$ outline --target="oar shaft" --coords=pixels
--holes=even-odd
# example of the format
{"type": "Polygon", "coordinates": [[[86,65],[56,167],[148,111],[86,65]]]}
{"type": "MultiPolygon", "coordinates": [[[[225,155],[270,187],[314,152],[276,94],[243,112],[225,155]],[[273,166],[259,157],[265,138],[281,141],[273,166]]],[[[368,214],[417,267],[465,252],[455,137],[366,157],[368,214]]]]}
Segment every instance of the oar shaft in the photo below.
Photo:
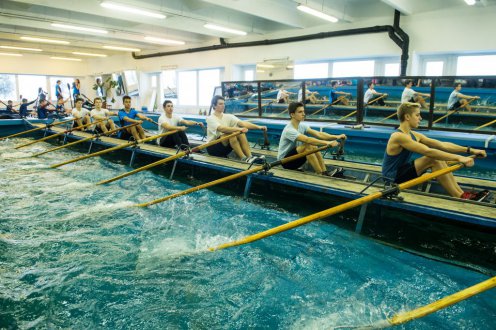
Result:
{"type": "Polygon", "coordinates": [[[492,277],[492,278],[460,291],[452,295],[443,298],[430,304],[421,307],[414,310],[398,314],[392,317],[388,322],[392,325],[397,325],[405,323],[409,321],[423,317],[430,314],[478,294],[493,288],[496,287],[496,277],[492,277]]]}
{"type": "Polygon", "coordinates": [[[98,185],[103,184],[110,183],[123,178],[131,175],[151,168],[171,161],[180,158],[189,153],[192,152],[201,150],[210,146],[216,144],[240,134],[242,132],[236,132],[229,135],[225,136],[221,138],[193,148],[191,151],[183,151],[171,156],[152,163],[136,169],[126,173],[122,174],[110,179],[101,181],[96,184],[98,185]]]}
{"type": "MultiPolygon", "coordinates": [[[[381,191],[362,197],[328,209],[294,221],[285,224],[244,238],[240,240],[226,243],[209,249],[211,251],[217,250],[249,243],[259,240],[263,238],[277,234],[302,225],[320,219],[345,211],[352,208],[372,201],[383,196],[386,191],[381,191]]],[[[399,190],[407,189],[414,186],[437,177],[457,170],[463,166],[462,164],[458,164],[422,176],[398,185],[399,190]]]]}
{"type": "Polygon", "coordinates": [[[78,157],[62,163],[56,164],[51,166],[52,168],[56,168],[64,165],[82,160],[96,156],[97,156],[111,152],[117,150],[125,148],[130,146],[135,145],[156,139],[165,136],[172,134],[178,131],[175,130],[173,131],[169,131],[161,134],[136,141],[124,143],[124,144],[107,149],[90,154],[78,157]]]}
{"type": "Polygon", "coordinates": [[[5,137],[1,137],[0,140],[10,138],[37,131],[41,130],[46,129],[49,127],[59,125],[70,122],[74,121],[72,119],[70,120],[54,123],[49,124],[43,127],[40,127],[17,133],[5,137]]]}
{"type": "MultiPolygon", "coordinates": [[[[32,156],[35,157],[54,151],[78,144],[98,137],[102,135],[97,134],[95,135],[79,140],[60,146],[59,146],[36,154],[32,156]]],[[[114,133],[123,129],[127,127],[125,127],[120,127],[113,130],[111,130],[104,134],[103,135],[108,135],[114,133]]],[[[134,123],[134,124],[127,126],[128,127],[138,125],[138,123],[134,123]]]]}
{"type": "Polygon", "coordinates": [[[144,207],[152,205],[172,199],[200,190],[222,183],[234,180],[238,178],[243,177],[256,172],[263,170],[263,166],[258,166],[248,170],[244,171],[231,175],[227,177],[218,179],[198,186],[190,188],[180,192],[158,199],[145,203],[135,205],[140,207],[144,207]]]}
{"type": "Polygon", "coordinates": [[[338,121],[345,119],[357,113],[357,110],[354,111],[338,119],[338,121]]]}
{"type": "Polygon", "coordinates": [[[491,125],[495,123],[496,123],[496,120],[492,120],[492,121],[482,125],[476,128],[475,129],[475,130],[479,130],[480,129],[491,125]]]}
{"type": "MultiPolygon", "coordinates": [[[[138,204],[135,206],[145,207],[172,199],[203,189],[219,184],[234,180],[238,178],[252,174],[260,171],[264,169],[264,166],[256,166],[254,168],[237,173],[194,187],[188,189],[165,197],[151,201],[146,203],[138,204]]],[[[269,164],[269,168],[270,168],[286,163],[290,162],[299,158],[306,157],[307,155],[315,153],[327,148],[329,146],[325,146],[299,154],[294,155],[269,164]]]]}
{"type": "Polygon", "coordinates": [[[464,107],[469,104],[476,99],[474,98],[473,98],[466,103],[466,104],[461,107],[459,107],[451,111],[439,118],[434,121],[433,120],[433,124],[438,122],[448,117],[457,112],[464,107]]]}

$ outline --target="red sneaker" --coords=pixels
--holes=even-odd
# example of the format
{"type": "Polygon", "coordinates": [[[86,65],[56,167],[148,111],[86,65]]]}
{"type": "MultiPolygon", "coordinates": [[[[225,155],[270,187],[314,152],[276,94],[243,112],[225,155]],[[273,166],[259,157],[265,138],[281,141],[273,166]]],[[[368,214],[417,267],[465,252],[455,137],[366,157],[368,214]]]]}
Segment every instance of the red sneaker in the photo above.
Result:
{"type": "Polygon", "coordinates": [[[464,191],[460,197],[461,199],[472,200],[476,198],[477,194],[474,192],[469,191],[465,191],[465,193],[464,191]]]}

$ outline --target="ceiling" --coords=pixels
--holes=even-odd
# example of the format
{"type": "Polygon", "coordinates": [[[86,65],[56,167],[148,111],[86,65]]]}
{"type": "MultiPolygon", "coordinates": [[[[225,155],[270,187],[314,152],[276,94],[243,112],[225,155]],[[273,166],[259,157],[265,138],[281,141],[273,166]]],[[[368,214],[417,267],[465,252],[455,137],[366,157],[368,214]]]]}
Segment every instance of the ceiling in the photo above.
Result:
{"type": "MultiPolygon", "coordinates": [[[[0,0],[0,46],[28,47],[41,49],[43,54],[54,56],[82,57],[71,53],[76,52],[111,55],[123,52],[103,48],[103,46],[120,46],[140,49],[142,53],[146,53],[196,47],[203,45],[218,44],[218,38],[226,38],[230,41],[258,40],[297,34],[302,35],[319,28],[326,31],[344,30],[355,24],[379,18],[391,18],[391,25],[394,8],[406,16],[431,11],[441,11],[448,6],[467,6],[463,0],[297,0],[149,0],[145,1],[125,0],[116,0],[111,2],[164,14],[165,19],[140,16],[136,12],[130,13],[101,7],[102,0],[0,0]],[[336,23],[331,23],[314,17],[295,9],[299,3],[334,16],[340,20],[336,23]],[[207,23],[219,25],[248,32],[246,36],[237,36],[230,33],[207,29],[203,26],[207,23]],[[71,42],[66,45],[58,45],[20,40],[22,36],[56,39],[71,42]],[[106,34],[78,31],[52,26],[52,23],[107,30],[106,34]],[[185,42],[182,46],[151,43],[143,39],[147,36],[170,39],[185,42]]],[[[477,0],[476,6],[485,6],[494,5],[496,0],[477,0]]],[[[5,49],[0,48],[0,52],[30,52],[32,51],[5,49]]]]}

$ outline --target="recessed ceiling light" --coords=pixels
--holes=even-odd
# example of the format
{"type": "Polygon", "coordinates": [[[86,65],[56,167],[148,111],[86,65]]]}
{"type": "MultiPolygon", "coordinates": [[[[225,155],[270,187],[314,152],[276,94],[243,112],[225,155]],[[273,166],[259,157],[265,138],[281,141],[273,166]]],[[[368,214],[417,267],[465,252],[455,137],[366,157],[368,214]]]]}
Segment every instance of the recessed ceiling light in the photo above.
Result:
{"type": "Polygon", "coordinates": [[[21,50],[32,51],[41,52],[42,50],[43,49],[31,48],[20,47],[8,46],[0,46],[0,48],[9,49],[21,50]]]}
{"type": "Polygon", "coordinates": [[[60,28],[65,29],[80,31],[86,32],[90,32],[103,34],[107,34],[109,32],[108,31],[101,29],[90,28],[86,27],[82,27],[69,25],[56,23],[52,23],[51,26],[60,28]]]}
{"type": "Polygon", "coordinates": [[[159,38],[155,37],[150,37],[146,36],[148,37],[143,38],[147,41],[154,43],[166,44],[177,45],[184,45],[185,43],[184,41],[180,41],[168,39],[159,38]]]}
{"type": "Polygon", "coordinates": [[[10,53],[4,53],[0,52],[0,55],[5,56],[14,56],[18,57],[23,56],[22,54],[10,53]]]}
{"type": "Polygon", "coordinates": [[[74,61],[81,61],[83,60],[78,58],[74,58],[58,57],[50,57],[51,59],[58,60],[74,61]]]}
{"type": "Polygon", "coordinates": [[[127,51],[136,52],[140,52],[141,50],[142,49],[132,48],[125,47],[113,46],[103,46],[103,48],[107,49],[118,50],[127,51]]]}
{"type": "Polygon", "coordinates": [[[247,35],[247,33],[243,31],[229,28],[220,26],[213,24],[208,23],[204,25],[204,27],[209,29],[221,31],[239,35],[247,35]]]}
{"type": "Polygon", "coordinates": [[[90,53],[78,52],[72,52],[72,54],[77,55],[87,56],[98,57],[107,57],[107,55],[105,54],[90,53]]]}
{"type": "Polygon", "coordinates": [[[112,9],[126,12],[134,14],[140,15],[157,18],[161,19],[165,19],[167,17],[164,15],[159,13],[141,9],[135,7],[131,7],[111,2],[105,1],[101,3],[101,6],[108,9],[112,9]]]}
{"type": "Polygon", "coordinates": [[[49,39],[33,37],[28,37],[22,36],[24,37],[20,37],[20,39],[29,41],[40,42],[48,43],[63,44],[70,44],[70,42],[61,40],[49,39]]]}
{"type": "Polygon", "coordinates": [[[338,22],[338,19],[335,17],[325,14],[322,12],[303,5],[301,5],[297,6],[298,11],[299,10],[317,17],[334,23],[338,22]]]}

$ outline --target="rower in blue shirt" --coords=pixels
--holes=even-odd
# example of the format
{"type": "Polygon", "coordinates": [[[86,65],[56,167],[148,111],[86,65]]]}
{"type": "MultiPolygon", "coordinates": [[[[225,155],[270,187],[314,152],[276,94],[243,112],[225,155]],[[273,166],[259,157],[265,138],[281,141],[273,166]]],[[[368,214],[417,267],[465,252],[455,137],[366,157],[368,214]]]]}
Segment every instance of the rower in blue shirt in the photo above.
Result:
{"type": "Polygon", "coordinates": [[[153,120],[139,113],[133,108],[131,108],[131,97],[126,95],[123,98],[124,109],[119,110],[118,114],[120,122],[121,127],[128,126],[134,123],[139,123],[139,125],[134,126],[126,128],[126,132],[132,135],[135,140],[144,139],[145,137],[145,133],[141,125],[144,119],[145,120],[153,123],[153,120]]]}

